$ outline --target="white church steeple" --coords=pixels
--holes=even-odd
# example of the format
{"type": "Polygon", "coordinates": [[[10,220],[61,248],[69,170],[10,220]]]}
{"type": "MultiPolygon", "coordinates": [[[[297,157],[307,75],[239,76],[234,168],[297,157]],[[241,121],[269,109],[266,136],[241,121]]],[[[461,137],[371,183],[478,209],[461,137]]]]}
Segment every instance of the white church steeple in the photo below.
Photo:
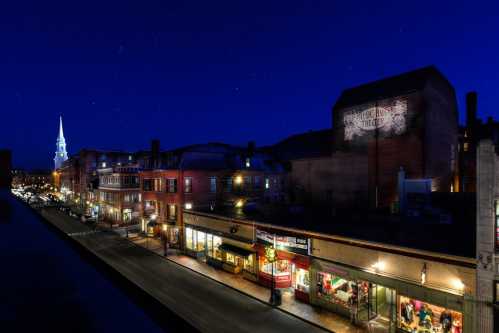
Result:
{"type": "Polygon", "coordinates": [[[61,167],[62,163],[68,159],[66,148],[66,142],[64,137],[62,120],[62,116],[60,116],[60,120],[59,133],[56,143],[56,150],[55,154],[54,163],[55,169],[57,169],[61,167]]]}

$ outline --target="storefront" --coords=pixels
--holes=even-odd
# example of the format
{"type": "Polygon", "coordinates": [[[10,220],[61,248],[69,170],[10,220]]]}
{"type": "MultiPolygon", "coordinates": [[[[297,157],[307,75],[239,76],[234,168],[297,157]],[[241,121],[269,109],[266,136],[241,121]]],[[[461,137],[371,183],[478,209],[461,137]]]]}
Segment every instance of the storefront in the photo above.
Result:
{"type": "Polygon", "coordinates": [[[357,318],[361,323],[376,319],[379,322],[386,323],[387,332],[405,332],[460,333],[464,332],[463,297],[438,291],[431,291],[420,286],[345,266],[317,259],[313,259],[310,267],[311,285],[310,299],[312,304],[317,305],[349,318],[354,306],[356,308],[357,318]]]}
{"type": "Polygon", "coordinates": [[[197,226],[186,225],[185,230],[185,249],[187,254],[204,261],[210,265],[235,274],[242,274],[246,279],[257,281],[256,266],[256,254],[252,243],[248,243],[226,237],[220,233],[212,230],[207,230],[201,227],[197,226]]]}
{"type": "Polygon", "coordinates": [[[277,235],[263,230],[257,229],[256,233],[257,239],[257,247],[259,256],[258,271],[258,279],[260,284],[270,288],[273,279],[276,288],[292,288],[297,299],[305,302],[309,302],[310,277],[309,272],[310,261],[308,255],[308,248],[309,244],[308,239],[297,237],[293,235],[277,235]],[[265,248],[269,246],[274,246],[277,250],[277,261],[270,263],[265,256],[265,248]]]}
{"type": "Polygon", "coordinates": [[[399,296],[398,303],[398,327],[405,332],[415,332],[457,333],[463,332],[463,316],[461,312],[450,310],[446,308],[404,296],[399,296]]]}

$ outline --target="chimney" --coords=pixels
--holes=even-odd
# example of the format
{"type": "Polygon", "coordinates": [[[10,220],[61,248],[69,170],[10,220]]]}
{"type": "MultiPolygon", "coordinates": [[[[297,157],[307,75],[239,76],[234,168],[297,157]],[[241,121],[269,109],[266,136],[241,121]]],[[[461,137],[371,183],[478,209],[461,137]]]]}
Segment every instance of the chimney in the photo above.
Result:
{"type": "Polygon", "coordinates": [[[249,141],[247,145],[247,147],[248,155],[251,156],[254,154],[255,150],[255,148],[256,146],[254,141],[249,141]]]}
{"type": "Polygon", "coordinates": [[[151,142],[151,167],[154,168],[158,168],[159,163],[160,147],[160,141],[157,139],[153,139],[151,142]]]}
{"type": "Polygon", "coordinates": [[[474,127],[476,123],[477,109],[477,93],[475,92],[468,92],[466,96],[466,127],[470,128],[474,127]]]}

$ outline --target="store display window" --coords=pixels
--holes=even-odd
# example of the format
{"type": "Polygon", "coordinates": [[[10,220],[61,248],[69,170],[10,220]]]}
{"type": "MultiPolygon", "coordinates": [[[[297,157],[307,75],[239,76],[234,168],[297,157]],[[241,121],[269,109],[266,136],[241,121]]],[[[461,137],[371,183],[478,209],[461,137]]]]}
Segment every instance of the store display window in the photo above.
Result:
{"type": "Polygon", "coordinates": [[[219,247],[222,243],[222,241],[221,237],[215,236],[211,234],[207,234],[207,255],[212,258],[214,258],[221,261],[222,259],[222,253],[219,248],[219,247]]]}
{"type": "Polygon", "coordinates": [[[310,281],[310,276],[309,271],[301,268],[297,268],[299,269],[296,269],[296,275],[295,284],[294,288],[303,292],[308,293],[309,293],[310,281]]]}
{"type": "Polygon", "coordinates": [[[349,307],[349,302],[351,297],[357,298],[358,292],[358,285],[356,281],[352,281],[329,273],[323,272],[317,272],[317,289],[318,297],[327,300],[327,301],[341,305],[345,307],[349,307]]]}
{"type": "Polygon", "coordinates": [[[186,233],[186,248],[193,251],[201,252],[205,250],[206,240],[206,233],[188,227],[185,229],[186,233]]]}
{"type": "Polygon", "coordinates": [[[425,332],[448,333],[462,333],[463,321],[463,317],[462,313],[417,300],[412,299],[404,296],[399,296],[399,309],[398,313],[399,319],[399,326],[403,331],[410,332],[425,332]]]}
{"type": "Polygon", "coordinates": [[[195,250],[197,247],[197,243],[195,237],[195,230],[194,230],[191,228],[188,227],[185,229],[186,233],[186,241],[185,239],[186,244],[186,248],[190,250],[195,250]]]}
{"type": "Polygon", "coordinates": [[[254,258],[254,254],[252,254],[248,256],[244,259],[244,269],[249,272],[252,273],[256,272],[255,271],[254,258]]]}
{"type": "MultiPolygon", "coordinates": [[[[291,272],[291,264],[289,260],[277,260],[274,264],[274,276],[290,276],[291,272]]],[[[260,271],[267,274],[271,275],[272,273],[272,263],[268,262],[266,258],[261,256],[261,260],[260,271]]]]}

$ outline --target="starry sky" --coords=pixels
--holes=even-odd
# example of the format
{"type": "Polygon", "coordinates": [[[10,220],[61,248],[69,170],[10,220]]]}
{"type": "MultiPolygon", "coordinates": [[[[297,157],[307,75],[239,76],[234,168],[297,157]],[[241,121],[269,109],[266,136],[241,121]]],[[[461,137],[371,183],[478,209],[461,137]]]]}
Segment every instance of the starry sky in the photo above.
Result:
{"type": "Polygon", "coordinates": [[[148,148],[151,138],[160,138],[163,150],[193,143],[221,141],[238,145],[254,139],[258,146],[273,143],[291,134],[330,127],[331,108],[342,89],[431,64],[436,65],[456,88],[462,121],[464,121],[464,94],[471,90],[479,91],[479,117],[495,116],[498,112],[495,99],[499,91],[499,7],[498,1],[401,1],[269,0],[193,1],[145,0],[137,1],[19,1],[2,1],[0,12],[0,147],[13,149],[14,166],[25,168],[52,168],[59,115],[63,115],[68,151],[71,155],[84,147],[106,149],[133,150],[148,148]]]}

